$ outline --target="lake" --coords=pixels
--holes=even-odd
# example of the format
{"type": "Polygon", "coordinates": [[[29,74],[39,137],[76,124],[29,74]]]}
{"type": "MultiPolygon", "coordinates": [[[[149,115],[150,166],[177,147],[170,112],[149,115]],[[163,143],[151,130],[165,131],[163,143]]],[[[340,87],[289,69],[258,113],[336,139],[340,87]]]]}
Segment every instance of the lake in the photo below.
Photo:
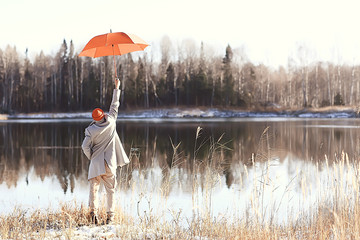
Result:
{"type": "MultiPolygon", "coordinates": [[[[357,162],[359,157],[360,137],[360,121],[356,119],[235,118],[225,119],[155,119],[130,119],[117,121],[117,131],[131,160],[131,164],[118,170],[117,204],[128,214],[141,217],[151,212],[174,218],[174,213],[181,213],[184,219],[191,218],[195,213],[200,214],[243,216],[249,216],[249,209],[253,209],[257,217],[283,222],[304,213],[307,209],[312,207],[331,184],[332,164],[345,156],[352,162],[357,162]]],[[[84,136],[84,130],[91,120],[85,119],[73,120],[17,120],[0,122],[0,214],[10,212],[16,207],[30,209],[39,209],[57,208],[61,203],[73,202],[87,205],[89,185],[87,181],[88,161],[82,152],[80,147],[84,136]]]]}

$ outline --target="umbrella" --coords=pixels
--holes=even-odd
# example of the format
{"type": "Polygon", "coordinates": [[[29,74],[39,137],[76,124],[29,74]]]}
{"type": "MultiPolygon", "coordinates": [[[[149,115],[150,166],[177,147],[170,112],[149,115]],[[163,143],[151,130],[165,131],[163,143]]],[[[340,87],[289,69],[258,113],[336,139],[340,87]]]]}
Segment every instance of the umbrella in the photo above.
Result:
{"type": "Polygon", "coordinates": [[[115,55],[121,55],[132,52],[144,50],[149,45],[142,39],[134,34],[130,34],[122,32],[118,32],[114,33],[110,32],[110,33],[99,35],[92,38],[86,45],[82,51],[78,56],[86,56],[94,58],[105,56],[113,56],[115,73],[115,77],[117,77],[115,59],[115,55]]]}

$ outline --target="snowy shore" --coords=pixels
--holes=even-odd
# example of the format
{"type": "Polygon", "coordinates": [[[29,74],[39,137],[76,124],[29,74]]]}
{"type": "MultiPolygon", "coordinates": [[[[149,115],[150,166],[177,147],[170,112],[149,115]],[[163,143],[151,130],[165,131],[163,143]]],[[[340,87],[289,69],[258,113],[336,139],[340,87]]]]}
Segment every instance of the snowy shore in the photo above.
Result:
{"type": "MultiPolygon", "coordinates": [[[[260,111],[238,110],[228,110],[212,108],[208,109],[202,109],[198,108],[186,109],[175,108],[171,109],[152,109],[129,111],[119,111],[118,118],[121,119],[152,119],[156,118],[165,119],[203,118],[211,119],[212,118],[357,118],[359,115],[358,109],[351,107],[333,107],[329,108],[315,109],[287,110],[260,111]]],[[[4,114],[0,115],[0,120],[13,119],[75,119],[73,118],[82,119],[91,119],[91,112],[76,112],[72,113],[33,113],[25,114],[23,113],[6,115],[4,114]]]]}

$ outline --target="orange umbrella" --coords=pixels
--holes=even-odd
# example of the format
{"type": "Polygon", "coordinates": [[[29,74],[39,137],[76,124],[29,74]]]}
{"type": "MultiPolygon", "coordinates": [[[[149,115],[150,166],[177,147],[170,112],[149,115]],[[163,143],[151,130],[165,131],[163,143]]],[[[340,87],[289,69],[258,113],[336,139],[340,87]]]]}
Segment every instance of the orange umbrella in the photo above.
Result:
{"type": "Polygon", "coordinates": [[[106,34],[96,36],[91,39],[86,45],[82,51],[78,56],[86,56],[94,58],[105,56],[109,56],[113,55],[115,72],[115,76],[117,77],[115,60],[115,55],[121,55],[132,52],[144,50],[148,45],[144,40],[137,36],[133,34],[128,34],[123,32],[119,32],[113,33],[111,32],[106,34]]]}

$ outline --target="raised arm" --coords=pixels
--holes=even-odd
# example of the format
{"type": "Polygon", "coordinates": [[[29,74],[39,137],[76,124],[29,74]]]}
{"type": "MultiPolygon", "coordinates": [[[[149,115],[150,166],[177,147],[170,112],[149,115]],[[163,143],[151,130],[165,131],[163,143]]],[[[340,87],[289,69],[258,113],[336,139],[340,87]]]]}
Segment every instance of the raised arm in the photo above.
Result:
{"type": "Polygon", "coordinates": [[[117,78],[116,77],[114,82],[115,84],[115,88],[113,92],[113,96],[109,111],[109,115],[115,119],[117,118],[118,112],[118,108],[120,104],[119,100],[121,91],[120,92],[119,86],[120,88],[120,80],[117,78]]]}

